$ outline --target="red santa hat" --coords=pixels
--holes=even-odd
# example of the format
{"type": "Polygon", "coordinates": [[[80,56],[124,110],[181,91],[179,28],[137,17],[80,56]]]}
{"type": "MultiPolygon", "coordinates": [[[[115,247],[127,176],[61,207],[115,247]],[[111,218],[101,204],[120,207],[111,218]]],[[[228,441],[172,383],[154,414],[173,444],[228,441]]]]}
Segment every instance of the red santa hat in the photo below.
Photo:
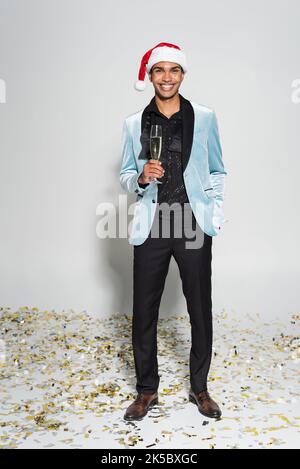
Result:
{"type": "Polygon", "coordinates": [[[137,91],[144,91],[146,87],[145,79],[146,71],[148,74],[153,65],[161,61],[167,61],[176,63],[180,64],[185,74],[187,70],[186,58],[184,53],[179,46],[174,44],[162,42],[146,52],[142,58],[141,62],[138,76],[138,80],[134,86],[137,91]]]}

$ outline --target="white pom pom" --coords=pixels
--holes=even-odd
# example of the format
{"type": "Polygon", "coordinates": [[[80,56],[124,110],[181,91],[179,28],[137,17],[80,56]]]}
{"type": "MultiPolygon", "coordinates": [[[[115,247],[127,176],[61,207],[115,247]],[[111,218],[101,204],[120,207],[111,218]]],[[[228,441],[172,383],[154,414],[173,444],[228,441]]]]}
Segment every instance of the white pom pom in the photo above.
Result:
{"type": "Polygon", "coordinates": [[[144,91],[146,87],[146,85],[145,81],[141,80],[138,80],[135,84],[134,86],[137,91],[144,91]]]}

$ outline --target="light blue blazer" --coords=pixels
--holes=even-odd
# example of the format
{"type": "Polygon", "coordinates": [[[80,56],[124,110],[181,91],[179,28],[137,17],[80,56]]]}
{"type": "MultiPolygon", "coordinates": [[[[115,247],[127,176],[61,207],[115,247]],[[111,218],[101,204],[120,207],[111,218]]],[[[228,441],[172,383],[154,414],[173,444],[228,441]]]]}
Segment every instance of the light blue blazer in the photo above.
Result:
{"type": "MultiPolygon", "coordinates": [[[[180,94],[180,99],[183,116],[183,177],[189,202],[197,222],[205,233],[211,236],[217,236],[225,220],[223,210],[225,178],[226,173],[224,166],[216,116],[214,110],[205,106],[189,101],[180,94]]],[[[143,157],[141,138],[146,108],[125,118],[122,136],[122,161],[120,173],[120,185],[128,193],[137,193],[136,202],[133,206],[132,219],[129,225],[129,233],[128,243],[134,245],[140,245],[145,241],[151,229],[157,205],[158,184],[154,180],[145,188],[140,187],[137,181],[143,171],[143,167],[147,160],[143,157]]]]}

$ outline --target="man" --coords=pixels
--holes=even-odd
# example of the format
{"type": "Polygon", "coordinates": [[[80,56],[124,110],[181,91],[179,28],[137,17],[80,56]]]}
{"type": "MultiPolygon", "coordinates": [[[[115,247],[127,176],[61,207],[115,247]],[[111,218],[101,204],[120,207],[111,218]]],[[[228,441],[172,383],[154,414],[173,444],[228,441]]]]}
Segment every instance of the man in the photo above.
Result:
{"type": "Polygon", "coordinates": [[[186,56],[179,46],[168,43],[160,43],[143,56],[139,72],[139,79],[135,86],[138,91],[145,89],[144,79],[147,72],[156,94],[145,109],[127,117],[123,128],[122,151],[122,165],[120,173],[120,184],[125,191],[138,194],[129,241],[134,247],[134,277],[132,339],[138,394],[133,403],[127,408],[124,419],[129,421],[142,419],[151,407],[158,403],[157,323],[160,302],[172,254],[178,265],[191,325],[190,380],[189,400],[198,406],[199,411],[207,417],[217,418],[222,415],[218,405],[210,396],[207,389],[207,379],[212,353],[211,249],[213,236],[217,235],[223,223],[224,179],[227,173],[224,169],[216,116],[212,109],[187,100],[178,92],[187,70],[186,56]],[[152,125],[162,125],[162,153],[159,161],[150,157],[150,130],[152,125]],[[185,227],[202,236],[202,242],[188,249],[185,227]],[[162,224],[167,224],[170,229],[168,237],[162,234],[162,224]],[[174,235],[175,228],[179,225],[185,232],[179,236],[174,235]],[[161,211],[162,206],[168,207],[176,205],[175,211],[161,211]],[[180,217],[183,210],[189,217],[180,217]]]}

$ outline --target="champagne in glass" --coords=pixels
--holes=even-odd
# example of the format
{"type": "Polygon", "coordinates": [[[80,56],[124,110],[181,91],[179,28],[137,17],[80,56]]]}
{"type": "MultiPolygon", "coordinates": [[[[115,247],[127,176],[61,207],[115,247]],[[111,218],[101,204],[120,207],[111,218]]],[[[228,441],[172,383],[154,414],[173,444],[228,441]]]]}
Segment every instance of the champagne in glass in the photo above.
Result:
{"type": "MultiPolygon", "coordinates": [[[[154,159],[159,160],[160,156],[161,156],[162,144],[162,126],[160,125],[153,125],[151,126],[150,139],[150,148],[151,158],[154,159]]],[[[157,178],[152,178],[152,181],[154,181],[160,184],[163,182],[157,180],[157,178]]]]}

